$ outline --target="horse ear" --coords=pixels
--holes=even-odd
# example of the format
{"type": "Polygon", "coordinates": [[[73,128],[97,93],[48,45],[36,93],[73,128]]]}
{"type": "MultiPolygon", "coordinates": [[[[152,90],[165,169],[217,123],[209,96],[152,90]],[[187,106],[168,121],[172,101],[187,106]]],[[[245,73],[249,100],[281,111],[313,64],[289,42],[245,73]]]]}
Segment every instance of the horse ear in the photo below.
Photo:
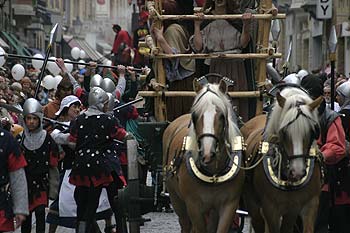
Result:
{"type": "Polygon", "coordinates": [[[204,86],[200,84],[197,80],[198,79],[194,79],[193,82],[193,89],[197,94],[203,87],[204,86]]]}
{"type": "Polygon", "coordinates": [[[219,89],[222,93],[226,94],[228,91],[228,86],[226,82],[222,79],[221,79],[219,83],[219,89]]]}
{"type": "Polygon", "coordinates": [[[276,95],[277,101],[278,103],[281,108],[283,108],[285,104],[286,100],[282,95],[281,96],[279,92],[278,91],[276,95]]]}
{"type": "Polygon", "coordinates": [[[309,104],[308,105],[311,111],[314,111],[314,109],[318,108],[320,104],[321,104],[323,100],[323,96],[319,96],[318,98],[311,103],[309,104]]]}

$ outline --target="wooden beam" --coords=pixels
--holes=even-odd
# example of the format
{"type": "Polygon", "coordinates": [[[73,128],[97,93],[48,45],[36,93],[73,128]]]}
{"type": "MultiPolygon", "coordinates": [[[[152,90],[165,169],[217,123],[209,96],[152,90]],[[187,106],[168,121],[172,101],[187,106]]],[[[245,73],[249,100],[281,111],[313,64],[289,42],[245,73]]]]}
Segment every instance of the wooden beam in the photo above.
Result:
{"type": "MultiPolygon", "coordinates": [[[[161,53],[156,55],[153,57],[157,59],[170,58],[184,58],[205,59],[213,59],[217,58],[224,59],[262,59],[266,60],[268,58],[281,58],[283,54],[279,53],[272,53],[271,55],[266,53],[257,53],[237,54],[163,54],[161,53]]],[[[272,47],[271,50],[273,50],[272,47]]]]}
{"type": "MultiPolygon", "coordinates": [[[[242,14],[237,14],[235,15],[206,15],[202,16],[192,15],[162,15],[159,17],[155,15],[153,18],[161,20],[181,20],[179,19],[186,20],[194,20],[198,19],[205,20],[227,19],[240,19],[242,18],[242,14]]],[[[286,14],[276,14],[278,15],[274,16],[271,14],[253,14],[254,19],[261,20],[281,19],[285,19],[286,18],[286,14]]]]}
{"type": "MultiPolygon", "coordinates": [[[[156,97],[165,95],[163,96],[167,97],[194,97],[198,94],[196,92],[192,91],[166,91],[162,92],[152,91],[140,91],[139,90],[138,95],[145,97],[156,97]]],[[[261,96],[261,93],[258,91],[242,91],[240,92],[228,92],[228,93],[231,97],[238,98],[256,98],[261,96]]]]}

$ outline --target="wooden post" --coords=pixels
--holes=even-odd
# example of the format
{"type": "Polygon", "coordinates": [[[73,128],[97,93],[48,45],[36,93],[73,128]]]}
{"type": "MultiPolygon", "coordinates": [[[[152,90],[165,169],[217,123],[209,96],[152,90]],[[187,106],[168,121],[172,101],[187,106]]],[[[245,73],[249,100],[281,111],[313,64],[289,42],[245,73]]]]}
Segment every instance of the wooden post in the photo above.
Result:
{"type": "MultiPolygon", "coordinates": [[[[154,107],[155,111],[155,118],[159,121],[166,121],[167,117],[166,112],[167,114],[165,99],[161,97],[163,96],[157,96],[159,97],[155,97],[154,107]]],[[[155,68],[155,73],[157,82],[165,86],[166,84],[166,76],[164,68],[162,59],[156,59],[156,57],[154,62],[155,68]]],[[[155,8],[161,15],[162,13],[162,5],[161,0],[155,0],[155,8]]],[[[162,21],[161,20],[157,20],[154,22],[159,29],[162,25],[162,21]]],[[[157,43],[157,41],[154,42],[157,43]]]]}
{"type": "MultiPolygon", "coordinates": [[[[257,45],[260,46],[260,53],[264,53],[263,49],[264,49],[268,48],[269,44],[269,36],[271,24],[271,20],[259,20],[258,25],[258,34],[257,45]]],[[[266,60],[260,59],[257,62],[257,83],[260,83],[265,82],[266,78],[266,60]]],[[[258,14],[267,14],[268,10],[272,9],[272,0],[261,0],[260,3],[259,10],[258,14]]],[[[260,114],[262,113],[263,103],[260,99],[258,99],[256,109],[256,115],[260,114]]]]}
{"type": "MultiPolygon", "coordinates": [[[[134,198],[135,199],[140,197],[139,182],[138,166],[137,157],[137,144],[136,140],[127,140],[127,145],[128,167],[128,186],[130,198],[134,198]]],[[[132,233],[140,233],[140,223],[139,221],[141,217],[140,204],[141,203],[132,202],[130,203],[129,204],[129,211],[128,209],[129,217],[129,232],[132,233]]]]}

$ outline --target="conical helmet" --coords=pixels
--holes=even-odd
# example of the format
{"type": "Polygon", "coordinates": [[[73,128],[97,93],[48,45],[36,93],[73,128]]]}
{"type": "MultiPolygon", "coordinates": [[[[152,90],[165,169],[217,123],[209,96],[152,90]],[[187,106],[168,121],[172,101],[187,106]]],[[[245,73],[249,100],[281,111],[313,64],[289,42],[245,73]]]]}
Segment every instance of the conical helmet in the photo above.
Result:
{"type": "Polygon", "coordinates": [[[95,87],[100,87],[101,83],[103,80],[104,79],[100,76],[102,75],[96,74],[91,78],[90,83],[90,88],[95,87]]]}
{"type": "Polygon", "coordinates": [[[114,93],[116,87],[114,83],[111,79],[107,78],[104,78],[102,82],[101,83],[100,87],[105,91],[109,93],[114,93]]]}

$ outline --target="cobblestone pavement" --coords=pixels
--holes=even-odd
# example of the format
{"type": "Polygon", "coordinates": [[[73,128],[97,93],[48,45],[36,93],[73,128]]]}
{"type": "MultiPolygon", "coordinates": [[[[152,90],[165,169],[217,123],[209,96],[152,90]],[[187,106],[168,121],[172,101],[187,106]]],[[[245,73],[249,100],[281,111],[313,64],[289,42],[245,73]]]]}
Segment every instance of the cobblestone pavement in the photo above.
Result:
{"type": "MultiPolygon", "coordinates": [[[[143,216],[143,217],[147,219],[151,219],[151,221],[145,223],[140,229],[140,233],[179,233],[180,231],[180,227],[178,223],[177,217],[175,213],[153,212],[155,213],[149,213],[143,216]]],[[[73,229],[66,228],[62,227],[58,227],[56,233],[75,233],[75,230],[73,229]]],[[[249,220],[245,222],[245,227],[243,233],[251,233],[250,227],[249,220]]],[[[102,232],[103,232],[104,226],[104,221],[98,221],[99,225],[102,232]]],[[[35,233],[35,220],[33,220],[33,224],[32,233],[35,233]]],[[[16,229],[15,233],[20,233],[20,229],[16,229]]],[[[46,233],[48,232],[48,223],[46,226],[46,233]]]]}

